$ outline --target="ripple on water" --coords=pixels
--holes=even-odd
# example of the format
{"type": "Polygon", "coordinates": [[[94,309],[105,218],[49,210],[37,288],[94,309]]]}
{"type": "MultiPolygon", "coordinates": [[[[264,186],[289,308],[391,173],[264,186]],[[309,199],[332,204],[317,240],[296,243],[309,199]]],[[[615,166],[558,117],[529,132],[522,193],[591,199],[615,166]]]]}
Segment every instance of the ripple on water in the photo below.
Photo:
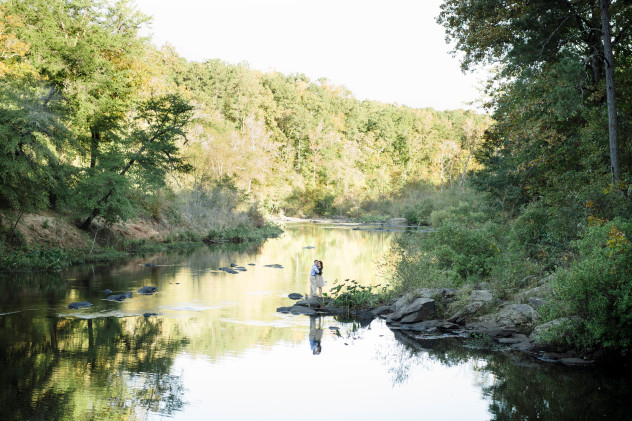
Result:
{"type": "Polygon", "coordinates": [[[161,309],[171,311],[191,311],[198,312],[217,309],[232,307],[236,307],[238,304],[234,302],[226,302],[211,306],[193,303],[184,303],[172,305],[164,305],[160,306],[161,309]]]}
{"type": "Polygon", "coordinates": [[[230,323],[243,325],[264,327],[268,327],[283,328],[297,326],[296,320],[287,318],[283,319],[265,320],[239,320],[227,318],[221,318],[220,321],[226,323],[230,323]]]}
{"type": "Polygon", "coordinates": [[[142,316],[144,313],[131,313],[125,312],[118,310],[107,310],[109,311],[91,312],[83,312],[63,313],[59,313],[59,318],[71,318],[86,319],[109,318],[118,318],[131,317],[142,316]]]}

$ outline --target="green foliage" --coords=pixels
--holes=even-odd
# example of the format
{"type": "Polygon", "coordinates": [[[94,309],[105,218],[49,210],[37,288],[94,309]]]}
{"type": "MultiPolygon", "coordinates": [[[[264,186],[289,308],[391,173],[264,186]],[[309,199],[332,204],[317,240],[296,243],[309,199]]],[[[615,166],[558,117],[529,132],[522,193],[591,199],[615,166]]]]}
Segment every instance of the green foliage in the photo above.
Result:
{"type": "Polygon", "coordinates": [[[32,270],[49,271],[57,271],[69,267],[73,262],[72,258],[68,251],[60,248],[51,248],[33,249],[24,247],[19,249],[14,248],[5,253],[0,253],[0,266],[3,270],[14,271],[32,270]]]}
{"type": "Polygon", "coordinates": [[[406,220],[408,224],[417,225],[430,225],[430,217],[435,205],[431,199],[425,199],[415,204],[406,204],[403,209],[403,216],[406,220]]]}
{"type": "Polygon", "coordinates": [[[533,202],[524,209],[521,213],[512,223],[510,235],[510,246],[523,250],[527,258],[538,260],[550,268],[556,263],[556,259],[568,249],[572,240],[577,237],[578,223],[584,215],[586,209],[575,209],[547,206],[540,202],[533,202]]]}
{"type": "Polygon", "coordinates": [[[333,305],[350,311],[372,308],[383,304],[387,302],[390,296],[387,287],[379,285],[371,286],[360,285],[357,281],[347,279],[341,283],[336,280],[329,294],[333,300],[333,305]]]}
{"type": "Polygon", "coordinates": [[[63,123],[62,109],[54,102],[42,108],[39,97],[46,92],[39,88],[30,79],[1,78],[0,86],[0,209],[8,209],[28,211],[47,207],[51,193],[56,190],[59,179],[59,155],[64,145],[64,138],[71,136],[63,123]]]}
{"type": "Polygon", "coordinates": [[[465,284],[489,280],[507,248],[507,230],[504,224],[490,212],[471,192],[467,194],[445,192],[452,198],[434,202],[434,207],[442,204],[443,208],[436,208],[431,214],[432,228],[428,230],[412,230],[395,240],[393,248],[395,253],[394,270],[392,282],[395,290],[401,293],[411,291],[420,287],[458,287],[465,284]]]}
{"type": "Polygon", "coordinates": [[[266,238],[275,237],[281,234],[282,230],[275,224],[268,222],[263,227],[259,228],[243,224],[233,227],[214,230],[210,230],[202,239],[203,242],[210,244],[225,242],[231,242],[236,243],[262,240],[266,238]]]}
{"type": "Polygon", "coordinates": [[[579,316],[581,320],[579,332],[574,339],[576,347],[593,351],[602,347],[606,349],[615,349],[627,353],[632,350],[632,246],[628,240],[632,234],[632,222],[618,218],[603,225],[594,225],[586,227],[576,244],[578,256],[567,268],[558,270],[552,282],[556,300],[549,310],[549,318],[579,316]]]}

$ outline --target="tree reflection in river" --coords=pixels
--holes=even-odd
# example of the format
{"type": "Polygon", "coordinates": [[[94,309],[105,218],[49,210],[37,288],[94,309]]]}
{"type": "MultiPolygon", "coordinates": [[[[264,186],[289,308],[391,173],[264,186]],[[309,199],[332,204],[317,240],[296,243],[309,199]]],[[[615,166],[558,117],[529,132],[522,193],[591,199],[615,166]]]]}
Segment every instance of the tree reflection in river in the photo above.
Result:
{"type": "Polygon", "coordinates": [[[630,382],[618,374],[605,376],[593,369],[582,370],[538,364],[509,355],[469,349],[449,341],[411,341],[393,334],[382,320],[356,322],[339,317],[323,319],[324,352],[315,358],[306,346],[310,329],[309,318],[276,313],[276,308],[290,304],[289,293],[307,291],[310,263],[317,257],[327,262],[328,281],[347,278],[374,285],[383,282],[374,263],[387,257],[392,233],[354,230],[350,227],[301,224],[288,228],[282,237],[261,244],[227,245],[195,248],[135,257],[109,265],[79,267],[61,275],[19,275],[0,281],[0,418],[22,420],[129,419],[257,419],[294,420],[299,411],[303,420],[320,420],[323,413],[300,413],[314,403],[310,388],[346,399],[327,399],[327,410],[341,418],[357,417],[366,420],[430,418],[479,420],[498,419],[590,419],[595,418],[628,419],[630,382]],[[122,302],[107,301],[105,290],[134,292],[133,297],[122,302]],[[248,270],[234,275],[218,269],[234,262],[248,270]],[[156,285],[159,291],[148,297],[135,292],[143,285],[156,285]],[[86,300],[95,305],[79,310],[68,310],[69,302],[86,300]],[[144,313],[158,314],[145,319],[144,313]]]}
{"type": "Polygon", "coordinates": [[[164,334],[162,320],[142,317],[85,319],[44,318],[36,320],[8,315],[0,318],[0,357],[2,361],[12,361],[0,371],[0,405],[3,419],[109,419],[113,410],[116,418],[134,418],[147,411],[169,414],[183,407],[183,386],[179,377],[170,374],[173,358],[189,342],[185,337],[173,338],[164,334]]]}

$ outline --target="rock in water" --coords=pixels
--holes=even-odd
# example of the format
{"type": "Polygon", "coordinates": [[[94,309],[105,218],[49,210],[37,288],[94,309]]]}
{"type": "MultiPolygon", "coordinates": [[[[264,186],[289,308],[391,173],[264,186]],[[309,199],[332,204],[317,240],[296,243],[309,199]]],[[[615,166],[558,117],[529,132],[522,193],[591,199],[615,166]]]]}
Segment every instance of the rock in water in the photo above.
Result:
{"type": "Polygon", "coordinates": [[[150,295],[156,292],[158,288],[154,286],[144,286],[138,290],[138,293],[145,295],[150,295]]]}
{"type": "Polygon", "coordinates": [[[68,308],[73,309],[79,309],[81,308],[93,306],[93,304],[89,302],[85,301],[81,301],[83,302],[74,302],[69,304],[68,307],[68,308]]]}
{"type": "Polygon", "coordinates": [[[301,294],[297,293],[290,293],[287,297],[293,300],[300,300],[304,297],[301,294]]]}

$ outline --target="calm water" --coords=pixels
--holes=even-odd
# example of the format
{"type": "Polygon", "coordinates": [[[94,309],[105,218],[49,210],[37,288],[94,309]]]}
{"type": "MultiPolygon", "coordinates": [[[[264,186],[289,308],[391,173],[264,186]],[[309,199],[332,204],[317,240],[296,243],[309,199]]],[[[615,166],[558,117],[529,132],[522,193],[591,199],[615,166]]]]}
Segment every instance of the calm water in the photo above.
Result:
{"type": "Polygon", "coordinates": [[[14,276],[0,279],[0,420],[163,420],[320,420],[324,419],[393,420],[556,420],[631,419],[630,382],[625,376],[540,364],[516,355],[480,352],[447,342],[414,343],[395,336],[379,319],[366,326],[329,318],[317,319],[276,313],[276,308],[293,304],[286,294],[308,292],[308,272],[315,257],[325,261],[325,277],[330,287],[335,279],[354,279],[367,284],[381,284],[379,265],[386,258],[394,232],[354,230],[349,226],[288,224],[284,235],[259,245],[198,248],[138,257],[106,266],[81,267],[60,275],[14,276]],[[134,291],[133,297],[121,303],[104,300],[106,287],[116,292],[134,291]],[[322,328],[322,354],[313,356],[308,337],[322,328]],[[249,269],[234,276],[217,270],[234,262],[249,269]],[[95,306],[76,311],[66,308],[71,301],[91,301],[95,306]],[[158,292],[148,297],[134,293],[143,285],[158,286],[158,292]],[[143,317],[148,312],[158,316],[143,317]]]}

